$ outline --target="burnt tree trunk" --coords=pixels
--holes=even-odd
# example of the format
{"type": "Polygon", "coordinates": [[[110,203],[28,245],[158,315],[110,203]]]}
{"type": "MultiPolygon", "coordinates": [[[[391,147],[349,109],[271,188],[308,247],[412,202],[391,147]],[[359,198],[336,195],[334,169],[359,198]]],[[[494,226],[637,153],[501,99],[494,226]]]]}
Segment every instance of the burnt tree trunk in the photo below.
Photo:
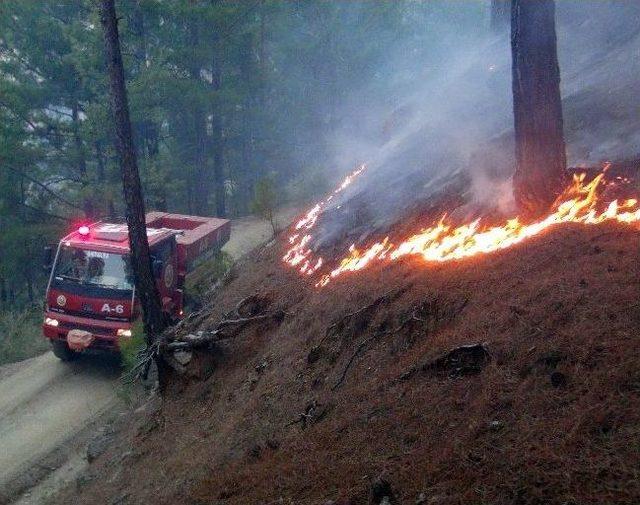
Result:
{"type": "Polygon", "coordinates": [[[513,0],[511,30],[514,116],[516,149],[516,168],[514,176],[514,194],[521,211],[534,216],[546,211],[565,187],[567,175],[560,88],[560,75],[557,54],[555,24],[555,5],[553,0],[513,0]]]}
{"type": "Polygon", "coordinates": [[[509,26],[511,15],[511,6],[512,0],[491,0],[490,23],[491,30],[495,32],[501,32],[506,31],[509,26]]]}
{"type": "Polygon", "coordinates": [[[144,327],[148,346],[161,334],[165,327],[159,293],[153,275],[146,229],[144,203],[131,127],[117,23],[114,0],[101,0],[99,5],[101,22],[104,34],[105,51],[109,77],[111,105],[114,118],[116,137],[116,145],[121,164],[124,198],[126,206],[126,218],[128,226],[131,254],[131,262],[135,283],[136,293],[142,307],[144,327]]]}

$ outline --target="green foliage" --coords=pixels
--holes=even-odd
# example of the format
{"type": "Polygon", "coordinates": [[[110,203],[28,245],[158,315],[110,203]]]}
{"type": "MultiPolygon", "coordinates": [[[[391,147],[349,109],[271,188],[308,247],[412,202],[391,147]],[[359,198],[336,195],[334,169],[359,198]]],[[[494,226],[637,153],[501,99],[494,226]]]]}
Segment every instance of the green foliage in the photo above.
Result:
{"type": "Polygon", "coordinates": [[[120,338],[119,343],[123,373],[124,376],[133,369],[137,361],[137,353],[146,346],[145,337],[143,326],[141,321],[137,321],[132,328],[132,337],[128,338],[120,338]]]}
{"type": "Polygon", "coordinates": [[[276,184],[273,177],[264,177],[259,179],[255,186],[255,194],[252,203],[252,211],[256,214],[268,220],[273,230],[274,236],[277,232],[277,224],[275,214],[278,204],[278,196],[276,188],[276,184]]]}
{"type": "Polygon", "coordinates": [[[188,297],[189,305],[200,305],[205,302],[206,295],[210,288],[226,274],[233,264],[233,258],[224,251],[220,251],[216,255],[200,264],[200,265],[187,275],[185,282],[185,291],[188,297]]]}
{"type": "MultiPolygon", "coordinates": [[[[396,62],[395,54],[423,55],[451,42],[438,25],[443,15],[465,27],[477,27],[483,2],[416,2],[409,0],[373,2],[367,0],[310,2],[203,0],[140,0],[117,3],[123,57],[136,149],[148,209],[208,215],[217,213],[216,200],[225,197],[227,214],[241,215],[254,210],[275,224],[272,213],[279,200],[305,201],[326,189],[326,165],[336,154],[332,142],[376,121],[370,121],[372,103],[387,111],[395,107],[388,92],[399,89],[402,76],[414,71],[396,62]]],[[[78,219],[122,215],[120,168],[113,141],[113,123],[109,109],[101,29],[94,0],[3,0],[0,4],[0,224],[0,279],[16,296],[16,306],[41,295],[45,278],[39,267],[41,244],[59,235],[78,219]]],[[[353,165],[353,160],[344,160],[344,167],[353,165]]]]}
{"type": "Polygon", "coordinates": [[[42,312],[40,307],[31,307],[26,309],[13,311],[0,312],[0,365],[20,361],[37,355],[49,349],[49,342],[43,337],[41,328],[42,318],[42,312]]]}
{"type": "Polygon", "coordinates": [[[132,328],[132,338],[120,338],[119,342],[120,352],[120,360],[122,372],[120,384],[116,389],[116,393],[119,399],[127,404],[133,404],[140,389],[139,386],[131,382],[131,374],[138,361],[137,357],[139,352],[146,347],[145,336],[143,326],[141,321],[137,321],[132,328]]]}
{"type": "Polygon", "coordinates": [[[0,278],[3,282],[6,290],[13,290],[13,299],[0,300],[0,311],[9,309],[15,310],[28,304],[32,304],[40,299],[42,290],[46,284],[49,275],[42,268],[43,249],[45,245],[52,243],[59,232],[59,228],[54,225],[37,224],[33,223],[21,224],[17,219],[5,219],[3,231],[0,235],[0,250],[3,254],[0,258],[0,278]]]}

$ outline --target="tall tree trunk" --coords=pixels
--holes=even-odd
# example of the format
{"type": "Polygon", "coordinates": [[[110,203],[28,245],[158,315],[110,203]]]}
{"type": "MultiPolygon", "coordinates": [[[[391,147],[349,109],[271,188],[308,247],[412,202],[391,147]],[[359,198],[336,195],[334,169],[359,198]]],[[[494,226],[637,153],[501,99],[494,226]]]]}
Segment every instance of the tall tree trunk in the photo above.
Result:
{"type": "Polygon", "coordinates": [[[222,121],[220,115],[219,107],[218,106],[212,116],[212,133],[213,155],[213,168],[215,201],[216,217],[226,217],[226,200],[225,189],[224,166],[224,158],[222,128],[222,121]]]}
{"type": "Polygon", "coordinates": [[[104,155],[102,147],[102,143],[97,139],[94,143],[96,153],[97,167],[97,175],[99,183],[106,183],[106,173],[104,161],[104,155]]]}
{"type": "MultiPolygon", "coordinates": [[[[256,134],[256,114],[261,110],[258,98],[258,89],[253,84],[246,94],[241,119],[241,160],[242,166],[236,171],[239,184],[237,209],[241,213],[245,213],[249,209],[254,197],[255,186],[261,175],[255,160],[256,134]]],[[[257,75],[259,80],[263,77],[259,75],[260,68],[256,61],[255,40],[251,34],[246,34],[243,39],[242,50],[240,57],[240,71],[242,80],[249,83],[256,80],[257,75]]]]}
{"type": "Polygon", "coordinates": [[[80,136],[80,130],[79,107],[78,101],[74,99],[72,106],[72,128],[75,147],[79,177],[84,180],[87,175],[86,162],[82,140],[80,136]]]}
{"type": "Polygon", "coordinates": [[[27,288],[27,293],[29,302],[32,304],[34,303],[34,293],[33,284],[32,273],[29,268],[26,268],[24,272],[24,276],[27,288]]]}
{"type": "Polygon", "coordinates": [[[560,74],[557,56],[555,24],[555,6],[553,0],[512,0],[512,31],[511,35],[512,53],[513,92],[516,150],[516,168],[514,176],[514,192],[517,203],[525,213],[534,216],[546,211],[565,187],[567,175],[560,88],[560,74]]]}
{"type": "Polygon", "coordinates": [[[511,6],[512,0],[491,0],[490,23],[491,30],[495,32],[502,32],[507,30],[509,26],[511,14],[511,6]]]}
{"type": "Polygon", "coordinates": [[[212,80],[211,84],[212,90],[217,93],[212,102],[212,135],[211,140],[212,146],[213,172],[216,216],[221,217],[226,217],[226,208],[224,178],[224,159],[221,110],[219,93],[222,79],[220,59],[219,52],[218,28],[216,25],[213,30],[212,51],[212,80]]]}
{"type": "MultiPolygon", "coordinates": [[[[153,275],[146,229],[144,203],[131,127],[117,23],[114,0],[100,0],[100,18],[104,33],[105,51],[109,76],[111,102],[116,134],[116,145],[121,162],[123,189],[125,203],[131,253],[131,262],[134,275],[136,293],[140,301],[143,313],[143,321],[148,346],[158,337],[165,328],[159,293],[153,275]]],[[[163,369],[159,362],[159,372],[163,369]]],[[[163,380],[161,375],[161,386],[163,380]]]]}
{"type": "Polygon", "coordinates": [[[5,305],[7,301],[7,296],[6,281],[4,277],[0,276],[0,304],[5,305]]]}
{"type": "MultiPolygon", "coordinates": [[[[134,71],[141,74],[149,64],[149,54],[148,49],[147,34],[144,10],[141,0],[135,0],[130,19],[130,25],[131,31],[135,37],[135,42],[133,45],[133,52],[136,62],[134,71]]],[[[135,123],[134,121],[134,126],[139,142],[138,148],[142,157],[155,158],[159,152],[159,128],[155,121],[148,119],[143,119],[135,123]]]]}
{"type": "Polygon", "coordinates": [[[193,139],[195,152],[194,153],[194,205],[196,213],[202,215],[207,215],[209,212],[208,204],[209,190],[210,185],[208,165],[206,157],[206,117],[200,106],[197,104],[193,114],[193,139]]]}
{"type": "MultiPolygon", "coordinates": [[[[87,176],[87,166],[83,142],[80,133],[79,103],[75,98],[72,105],[72,127],[75,149],[75,155],[80,179],[85,189],[88,183],[87,176]]],[[[95,206],[91,197],[86,192],[83,198],[83,208],[86,218],[92,218],[95,214],[95,206]]]]}
{"type": "Polygon", "coordinates": [[[107,179],[104,155],[104,153],[101,140],[96,140],[94,144],[96,153],[97,165],[97,173],[98,181],[105,196],[106,210],[107,216],[111,219],[115,219],[115,207],[112,195],[110,191],[107,191],[107,186],[108,182],[107,179]]]}
{"type": "MultiPolygon", "coordinates": [[[[193,170],[191,176],[194,212],[204,216],[209,213],[208,202],[210,183],[210,174],[206,157],[207,151],[207,120],[204,108],[199,100],[194,100],[189,117],[191,121],[189,132],[192,136],[189,140],[193,170]]],[[[193,17],[188,17],[188,44],[194,55],[198,53],[200,38],[200,19],[193,17]]],[[[190,77],[195,82],[200,81],[202,66],[200,60],[192,57],[187,66],[190,77]]]]}

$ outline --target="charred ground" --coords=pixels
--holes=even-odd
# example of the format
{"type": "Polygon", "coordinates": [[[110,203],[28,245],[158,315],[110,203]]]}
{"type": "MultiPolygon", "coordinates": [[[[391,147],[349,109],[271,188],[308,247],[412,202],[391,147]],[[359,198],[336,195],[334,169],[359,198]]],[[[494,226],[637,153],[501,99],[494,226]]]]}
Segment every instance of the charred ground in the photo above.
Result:
{"type": "Polygon", "coordinates": [[[640,348],[637,343],[640,322],[639,245],[637,228],[607,224],[595,226],[562,226],[511,249],[458,262],[428,265],[416,258],[346,276],[321,290],[281,265],[282,243],[276,241],[235,266],[225,285],[213,294],[209,309],[180,330],[185,332],[210,329],[243,298],[254,294],[261,310],[286,312],[282,320],[256,321],[216,347],[214,367],[205,379],[177,379],[160,408],[129,421],[110,450],[91,465],[91,472],[76,489],[68,489],[58,501],[92,503],[330,503],[368,503],[388,493],[393,503],[580,503],[636,503],[640,498],[637,469],[640,465],[640,348]]]}

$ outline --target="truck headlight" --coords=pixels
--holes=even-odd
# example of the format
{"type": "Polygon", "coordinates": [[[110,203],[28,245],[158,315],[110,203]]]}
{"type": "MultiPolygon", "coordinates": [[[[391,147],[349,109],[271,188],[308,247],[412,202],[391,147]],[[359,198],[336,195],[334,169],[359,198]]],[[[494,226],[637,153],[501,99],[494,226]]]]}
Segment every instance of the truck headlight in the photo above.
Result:
{"type": "Polygon", "coordinates": [[[131,337],[132,335],[132,333],[130,329],[118,329],[117,332],[117,336],[120,337],[131,337]]]}
{"type": "Polygon", "coordinates": [[[59,325],[59,321],[56,319],[48,317],[46,317],[44,321],[45,325],[53,327],[58,327],[59,325]]]}

